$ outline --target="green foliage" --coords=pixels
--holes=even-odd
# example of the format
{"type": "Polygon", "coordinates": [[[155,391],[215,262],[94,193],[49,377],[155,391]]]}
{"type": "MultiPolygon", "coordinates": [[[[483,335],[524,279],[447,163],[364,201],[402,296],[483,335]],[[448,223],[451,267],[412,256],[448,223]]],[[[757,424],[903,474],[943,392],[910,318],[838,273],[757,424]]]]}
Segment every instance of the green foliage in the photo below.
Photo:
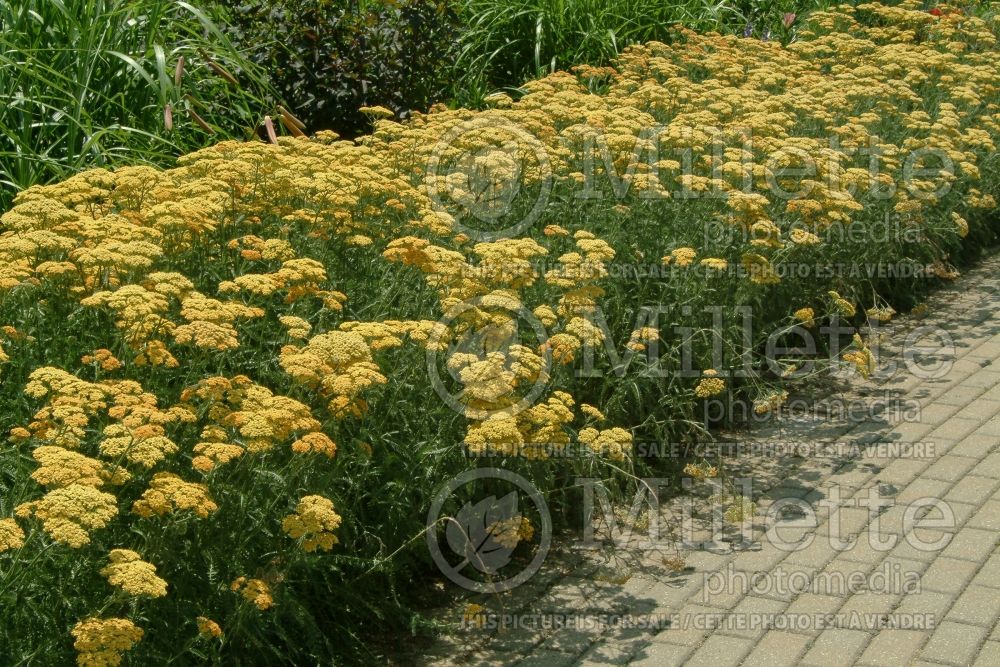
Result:
{"type": "MultiPolygon", "coordinates": [[[[668,41],[672,25],[681,24],[697,29],[736,32],[760,12],[782,19],[777,6],[764,7],[755,0],[734,3],[717,0],[687,0],[683,2],[660,2],[656,0],[624,0],[620,2],[606,2],[602,0],[466,0],[460,9],[464,27],[457,59],[455,96],[461,102],[474,104],[494,89],[519,85],[524,79],[578,64],[605,65],[627,45],[653,40],[668,41]]],[[[769,4],[801,8],[830,3],[816,0],[809,2],[773,2],[769,4]]]]}
{"type": "Polygon", "coordinates": [[[248,51],[251,59],[268,71],[274,84],[309,131],[330,130],[352,137],[370,128],[369,120],[358,112],[358,107],[384,105],[402,116],[409,110],[424,110],[442,97],[448,85],[449,61],[456,32],[456,16],[448,0],[376,0],[323,2],[316,0],[216,0],[230,11],[229,30],[235,42],[248,51]]]}
{"type": "Polygon", "coordinates": [[[245,136],[258,125],[270,95],[264,72],[241,57],[208,13],[184,1],[173,0],[0,0],[0,209],[8,205],[14,191],[67,176],[87,166],[122,163],[170,164],[177,155],[225,137],[245,136]]]}

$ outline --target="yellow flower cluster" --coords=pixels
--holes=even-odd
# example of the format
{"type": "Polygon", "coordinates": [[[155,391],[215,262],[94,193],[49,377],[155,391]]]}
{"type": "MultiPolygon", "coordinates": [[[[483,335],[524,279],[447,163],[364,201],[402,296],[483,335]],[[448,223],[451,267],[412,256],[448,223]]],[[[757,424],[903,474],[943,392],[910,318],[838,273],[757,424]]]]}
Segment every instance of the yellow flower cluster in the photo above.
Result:
{"type": "Polygon", "coordinates": [[[73,483],[61,488],[57,488],[46,493],[41,499],[19,505],[14,511],[17,516],[23,518],[33,517],[41,521],[43,529],[53,540],[67,544],[71,547],[78,548],[90,543],[90,531],[105,527],[118,513],[118,509],[115,496],[101,491],[93,486],[77,483],[73,483]]]}
{"type": "Polygon", "coordinates": [[[799,309],[794,312],[793,317],[796,320],[803,326],[809,328],[813,327],[815,324],[815,317],[816,317],[814,309],[809,307],[805,307],[799,309]]]}
{"type": "Polygon", "coordinates": [[[351,331],[334,331],[312,337],[303,348],[287,346],[281,350],[279,361],[282,367],[296,382],[317,390],[328,399],[329,411],[340,418],[349,415],[360,417],[367,411],[367,403],[360,395],[376,386],[384,384],[388,381],[372,358],[371,349],[361,334],[351,331]]]}
{"type": "Polygon", "coordinates": [[[156,575],[156,569],[154,565],[142,560],[140,555],[133,551],[125,549],[112,549],[109,554],[110,564],[99,572],[105,577],[111,585],[119,588],[131,595],[138,596],[161,597],[167,595],[167,582],[156,575]]]}
{"type": "Polygon", "coordinates": [[[122,367],[122,363],[114,356],[112,352],[106,349],[99,349],[90,354],[81,357],[81,363],[88,365],[93,364],[97,366],[102,370],[106,372],[112,372],[118,370],[122,367]]]}
{"type": "Polygon", "coordinates": [[[315,453],[322,454],[331,459],[336,453],[337,449],[336,445],[326,434],[319,432],[313,432],[304,435],[292,443],[291,447],[294,452],[302,454],[315,453]]]}
{"type": "Polygon", "coordinates": [[[756,514],[757,508],[757,504],[741,496],[730,498],[730,506],[723,512],[723,518],[727,521],[731,523],[737,524],[752,518],[756,514]]]}
{"type": "Polygon", "coordinates": [[[203,637],[215,639],[221,637],[223,633],[221,626],[213,620],[203,616],[198,616],[196,621],[199,632],[203,637]]]}
{"type": "Polygon", "coordinates": [[[668,265],[672,264],[679,267],[686,267],[691,265],[694,261],[697,255],[697,251],[689,247],[683,247],[672,250],[670,254],[666,255],[662,258],[663,263],[668,265]]]}
{"type": "Polygon", "coordinates": [[[856,308],[854,304],[841,296],[837,291],[830,290],[828,295],[832,302],[834,308],[838,311],[840,315],[846,318],[854,317],[856,313],[856,308]]]}
{"type": "MultiPolygon", "coordinates": [[[[487,454],[497,454],[505,456],[521,456],[532,459],[543,459],[564,448],[571,440],[571,434],[567,429],[576,417],[573,411],[575,402],[570,394],[557,390],[544,401],[518,411],[500,411],[490,415],[484,420],[471,422],[467,430],[465,444],[470,453],[477,455],[487,454]]],[[[593,419],[592,410],[589,414],[593,419]]]]}
{"type": "Polygon", "coordinates": [[[334,510],[333,503],[329,499],[316,495],[309,495],[302,498],[296,507],[296,512],[285,517],[282,522],[282,527],[285,533],[293,539],[299,540],[303,549],[307,552],[312,552],[318,550],[329,551],[339,542],[333,531],[340,526],[342,519],[334,510]]]}
{"type": "Polygon", "coordinates": [[[470,627],[482,627],[486,621],[485,613],[487,608],[477,603],[468,603],[463,610],[462,621],[463,626],[470,627]]]}
{"type": "Polygon", "coordinates": [[[868,378],[875,369],[876,365],[876,361],[873,354],[864,342],[859,335],[855,334],[853,338],[853,349],[846,352],[841,355],[842,360],[851,364],[863,378],[868,378]]]}
{"type": "Polygon", "coordinates": [[[21,548],[24,544],[25,535],[21,528],[15,520],[11,518],[0,519],[0,553],[7,551],[21,548]]]}
{"type": "Polygon", "coordinates": [[[579,436],[580,441],[592,449],[595,453],[606,456],[615,461],[622,461],[631,455],[632,435],[624,429],[617,427],[601,430],[591,427],[587,427],[580,431],[579,436]]]}
{"type": "Polygon", "coordinates": [[[181,395],[182,405],[187,405],[190,411],[197,412],[199,404],[207,415],[207,423],[201,434],[202,441],[195,446],[194,451],[197,455],[192,462],[196,469],[205,472],[242,456],[244,452],[257,453],[267,451],[290,440],[297,434],[303,434],[293,445],[295,452],[320,451],[332,456],[336,448],[326,436],[319,432],[320,422],[315,419],[307,406],[291,398],[279,395],[241,375],[230,378],[218,376],[203,379],[198,384],[183,391],[181,395]]]}
{"type": "Polygon", "coordinates": [[[132,649],[143,637],[144,631],[128,619],[116,618],[101,619],[97,618],[89,618],[79,622],[72,628],[71,633],[75,639],[74,646],[78,653],[77,664],[81,667],[113,667],[121,664],[123,653],[132,649]]]}
{"type": "Polygon", "coordinates": [[[30,476],[41,486],[60,488],[75,484],[99,487],[107,483],[116,485],[124,483],[131,477],[127,471],[120,467],[91,458],[63,447],[43,445],[33,450],[32,455],[39,467],[30,476]]]}
{"type": "Polygon", "coordinates": [[[210,497],[206,485],[185,481],[173,473],[157,473],[152,479],[147,489],[133,505],[133,512],[142,517],[162,516],[177,511],[190,511],[205,519],[219,508],[210,497]]]}
{"type": "Polygon", "coordinates": [[[273,599],[269,585],[264,581],[260,579],[250,579],[241,576],[232,582],[231,586],[231,590],[235,592],[239,592],[245,600],[254,604],[259,610],[264,611],[270,608],[273,604],[273,599]]]}
{"type": "Polygon", "coordinates": [[[643,327],[632,332],[629,341],[625,344],[628,349],[638,352],[642,352],[646,350],[648,346],[653,344],[660,339],[660,330],[654,327],[643,327]]]}
{"type": "Polygon", "coordinates": [[[753,406],[755,414],[759,415],[763,415],[776,410],[784,404],[788,397],[788,392],[784,390],[774,391],[754,401],[753,406]]]}
{"type": "Polygon", "coordinates": [[[724,392],[726,387],[725,380],[719,377],[717,371],[709,369],[703,372],[703,377],[696,386],[694,392],[698,398],[708,398],[715,396],[724,392]]]}
{"type": "Polygon", "coordinates": [[[523,516],[515,516],[510,518],[494,522],[487,527],[487,531],[494,541],[506,548],[513,549],[521,542],[531,540],[535,532],[534,527],[528,518],[523,516]]]}
{"type": "Polygon", "coordinates": [[[692,463],[687,463],[683,470],[683,474],[694,479],[700,480],[718,477],[719,472],[718,468],[707,463],[696,464],[692,463]]]}

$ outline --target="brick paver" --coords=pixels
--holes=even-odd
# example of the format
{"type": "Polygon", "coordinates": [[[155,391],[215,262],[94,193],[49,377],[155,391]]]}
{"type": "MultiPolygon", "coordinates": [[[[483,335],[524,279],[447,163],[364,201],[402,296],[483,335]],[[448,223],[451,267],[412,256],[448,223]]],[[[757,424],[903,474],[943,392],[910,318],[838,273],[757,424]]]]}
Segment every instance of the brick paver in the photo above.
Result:
{"type": "Polygon", "coordinates": [[[611,563],[585,558],[547,575],[543,568],[537,590],[508,602],[517,613],[622,614],[631,619],[660,619],[653,627],[546,628],[490,637],[470,630],[445,646],[437,664],[528,665],[796,665],[1000,665],[1000,257],[994,257],[931,299],[928,319],[902,319],[880,348],[880,359],[903,363],[900,346],[907,330],[929,325],[943,328],[955,342],[954,355],[935,355],[952,367],[938,378],[922,378],[902,373],[849,390],[873,395],[896,390],[897,398],[920,406],[918,421],[874,418],[854,425],[783,418],[751,434],[754,442],[856,443],[855,455],[779,456],[737,461],[743,474],[753,477],[758,508],[754,523],[757,548],[743,549],[724,541],[714,552],[693,550],[665,553],[610,549],[611,563]],[[804,549],[783,552],[764,537],[763,514],[777,501],[785,504],[776,517],[776,534],[813,539],[804,549]],[[815,512],[816,525],[803,524],[786,499],[798,498],[815,512]],[[894,504],[877,509],[856,504],[874,490],[894,504]],[[853,504],[832,513],[828,502],[835,494],[853,504]],[[872,538],[897,540],[889,547],[874,547],[872,538]],[[909,450],[885,448],[908,443],[928,446],[909,450]],[[855,546],[830,545],[834,535],[855,546]]]}

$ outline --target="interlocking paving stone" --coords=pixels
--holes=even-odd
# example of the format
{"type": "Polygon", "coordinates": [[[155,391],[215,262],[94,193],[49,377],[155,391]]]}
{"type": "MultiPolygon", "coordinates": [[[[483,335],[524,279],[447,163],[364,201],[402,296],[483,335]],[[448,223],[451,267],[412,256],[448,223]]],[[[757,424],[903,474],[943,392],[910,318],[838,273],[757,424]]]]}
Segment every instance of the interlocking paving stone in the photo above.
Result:
{"type": "Polygon", "coordinates": [[[1000,553],[995,552],[985,563],[976,575],[973,581],[976,585],[980,585],[995,588],[1000,588],[1000,553]]]}
{"type": "Polygon", "coordinates": [[[678,623],[664,629],[653,638],[658,642],[666,642],[690,646],[700,644],[702,639],[710,633],[705,623],[706,619],[718,618],[719,610],[706,606],[694,604],[688,604],[676,612],[678,623]]]}
{"type": "Polygon", "coordinates": [[[895,498],[898,503],[906,504],[910,504],[922,499],[930,498],[939,499],[943,497],[954,486],[950,482],[923,477],[919,477],[905,487],[895,498]]]}
{"type": "MultiPolygon", "coordinates": [[[[986,421],[976,430],[976,434],[981,434],[995,436],[1000,436],[1000,413],[994,412],[993,416],[986,421]]],[[[995,381],[1000,381],[1000,373],[991,373],[991,374],[995,381]]]]}
{"type": "MultiPolygon", "coordinates": [[[[995,479],[1000,479],[1000,453],[994,453],[986,456],[978,463],[975,469],[976,476],[989,477],[995,479]]],[[[994,448],[1000,443],[1000,439],[997,439],[993,446],[994,448]]]]}
{"type": "Polygon", "coordinates": [[[861,631],[835,628],[826,630],[820,633],[815,642],[802,660],[802,664],[818,667],[839,667],[851,664],[862,651],[870,640],[870,636],[861,631]]]}
{"type": "Polygon", "coordinates": [[[1000,616],[1000,595],[996,590],[974,584],[967,587],[947,614],[946,619],[961,622],[992,628],[1000,616]]]}
{"type": "Polygon", "coordinates": [[[939,530],[936,535],[931,535],[929,531],[920,530],[921,535],[910,533],[904,536],[890,553],[891,556],[904,559],[931,562],[938,556],[945,546],[936,546],[939,538],[950,540],[952,535],[939,530]]]}
{"type": "Polygon", "coordinates": [[[963,407],[975,400],[981,397],[984,393],[982,387],[958,386],[931,400],[935,403],[959,406],[963,407]]]}
{"type": "Polygon", "coordinates": [[[973,666],[974,667],[995,667],[1000,664],[1000,642],[996,641],[987,641],[983,646],[973,666]]]}
{"type": "Polygon", "coordinates": [[[644,667],[678,667],[685,664],[687,658],[694,650],[692,646],[684,646],[667,643],[654,642],[641,650],[639,654],[635,655],[629,664],[644,667]]]}
{"type": "Polygon", "coordinates": [[[859,664],[881,667],[895,667],[908,664],[917,653],[926,637],[922,631],[895,629],[888,629],[877,633],[859,660],[859,664]]]}
{"type": "Polygon", "coordinates": [[[885,483],[890,483],[900,487],[904,487],[911,482],[919,477],[922,471],[926,469],[932,462],[928,460],[912,459],[897,459],[891,463],[878,473],[878,479],[885,483]]]}
{"type": "Polygon", "coordinates": [[[765,633],[743,663],[741,667],[784,667],[797,664],[799,658],[804,651],[809,640],[806,636],[789,632],[773,630],[765,633]]]}
{"type": "MultiPolygon", "coordinates": [[[[989,421],[998,414],[1000,414],[1000,402],[983,398],[976,398],[960,408],[956,415],[963,418],[976,419],[984,423],[989,421]]],[[[978,388],[970,385],[971,390],[978,388]]]]}
{"type": "Polygon", "coordinates": [[[953,453],[941,457],[927,469],[922,473],[927,478],[952,482],[958,481],[977,465],[979,459],[955,455],[953,453]]]}
{"type": "Polygon", "coordinates": [[[921,655],[923,658],[951,665],[969,665],[977,655],[980,644],[986,636],[988,632],[985,628],[947,621],[943,621],[937,628],[924,648],[921,655]]]}
{"type": "Polygon", "coordinates": [[[984,561],[993,551],[1000,537],[1000,533],[988,530],[982,530],[971,528],[965,528],[957,533],[942,553],[942,556],[980,562],[984,561]]]}
{"type": "Polygon", "coordinates": [[[850,623],[855,620],[853,616],[858,615],[857,619],[863,623],[863,619],[877,615],[890,613],[903,596],[902,592],[889,594],[880,591],[851,595],[837,613],[845,617],[844,622],[850,623]]]}
{"type": "Polygon", "coordinates": [[[625,648],[611,643],[600,643],[593,646],[582,656],[578,664],[587,667],[594,667],[612,665],[625,665],[629,663],[632,652],[625,648]]]}
{"type": "Polygon", "coordinates": [[[568,667],[577,663],[577,660],[571,655],[548,650],[539,650],[530,654],[521,661],[517,663],[517,667],[568,667]]]}
{"type": "Polygon", "coordinates": [[[935,622],[942,620],[946,612],[953,604],[955,600],[955,594],[937,592],[922,589],[917,593],[904,596],[895,612],[902,616],[928,618],[935,622]]]}
{"type": "Polygon", "coordinates": [[[790,552],[785,562],[796,563],[800,563],[819,568],[824,567],[837,556],[840,552],[836,551],[826,538],[821,536],[815,536],[809,544],[801,548],[790,552]]]}
{"type": "Polygon", "coordinates": [[[782,601],[752,595],[744,597],[733,610],[734,617],[739,620],[739,624],[734,623],[725,630],[730,634],[748,639],[757,639],[766,632],[765,622],[773,616],[784,612],[788,604],[782,601]]]}
{"type": "Polygon", "coordinates": [[[959,593],[972,578],[978,568],[978,564],[953,558],[939,557],[931,563],[927,571],[922,575],[921,582],[922,590],[928,590],[949,593],[959,593]]]}
{"type": "Polygon", "coordinates": [[[955,416],[951,418],[936,428],[932,428],[925,433],[923,438],[916,438],[913,440],[918,441],[922,440],[932,442],[938,439],[953,440],[959,440],[973,433],[984,425],[982,422],[976,419],[955,416]]]}
{"type": "Polygon", "coordinates": [[[1000,485],[1000,480],[970,475],[964,478],[943,497],[946,502],[956,501],[978,505],[985,501],[1000,485]]]}
{"type": "Polygon", "coordinates": [[[752,640],[717,634],[712,634],[700,648],[691,655],[685,663],[685,667],[736,667],[754,646],[752,640]]]}

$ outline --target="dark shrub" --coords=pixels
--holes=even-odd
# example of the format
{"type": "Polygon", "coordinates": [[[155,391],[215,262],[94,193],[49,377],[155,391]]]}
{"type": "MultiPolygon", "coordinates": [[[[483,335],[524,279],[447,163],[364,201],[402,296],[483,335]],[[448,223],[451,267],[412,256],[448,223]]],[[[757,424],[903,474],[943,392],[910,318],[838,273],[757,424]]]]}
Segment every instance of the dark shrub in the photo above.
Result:
{"type": "Polygon", "coordinates": [[[368,128],[368,120],[356,110],[361,106],[384,105],[403,117],[410,110],[424,110],[439,99],[448,85],[447,78],[456,30],[456,16],[447,0],[329,0],[217,0],[230,10],[230,30],[237,44],[247,52],[250,59],[269,70],[279,92],[311,132],[328,129],[351,137],[368,128]]]}

